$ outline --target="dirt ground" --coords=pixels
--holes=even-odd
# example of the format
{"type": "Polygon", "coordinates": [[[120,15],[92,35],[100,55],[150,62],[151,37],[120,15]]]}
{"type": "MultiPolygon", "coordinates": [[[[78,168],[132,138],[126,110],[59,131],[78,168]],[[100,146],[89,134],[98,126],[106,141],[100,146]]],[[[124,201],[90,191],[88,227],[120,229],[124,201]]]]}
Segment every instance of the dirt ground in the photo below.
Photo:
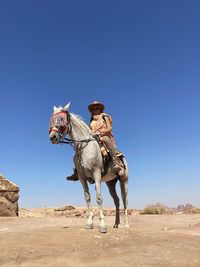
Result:
{"type": "Polygon", "coordinates": [[[147,215],[129,216],[130,222],[130,229],[124,229],[122,224],[120,228],[116,229],[112,228],[114,221],[114,217],[110,216],[106,217],[106,222],[108,226],[108,230],[107,234],[100,234],[98,231],[98,218],[95,216],[94,225],[94,229],[90,230],[83,229],[87,218],[73,218],[45,216],[37,217],[0,218],[0,266],[9,267],[17,266],[18,267],[81,267],[85,266],[94,267],[100,267],[151,266],[156,267],[160,266],[165,267],[179,266],[181,267],[200,266],[200,215],[185,215],[147,215]]]}

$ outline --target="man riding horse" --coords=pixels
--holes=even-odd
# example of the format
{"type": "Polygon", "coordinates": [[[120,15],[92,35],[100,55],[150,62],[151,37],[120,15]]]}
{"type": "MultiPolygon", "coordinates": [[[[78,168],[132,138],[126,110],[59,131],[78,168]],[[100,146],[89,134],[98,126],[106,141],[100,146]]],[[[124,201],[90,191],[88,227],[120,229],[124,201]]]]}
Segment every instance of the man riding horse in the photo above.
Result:
{"type": "Polygon", "coordinates": [[[103,198],[101,192],[101,182],[105,182],[114,201],[116,210],[114,227],[117,228],[120,222],[119,198],[117,194],[116,187],[117,182],[119,181],[121,190],[121,195],[124,207],[125,218],[124,219],[125,227],[129,227],[128,218],[128,201],[127,197],[128,191],[128,166],[125,158],[123,154],[116,155],[118,152],[115,146],[112,131],[112,120],[109,115],[103,113],[104,109],[104,105],[98,102],[94,102],[88,107],[91,114],[91,118],[90,129],[78,115],[69,112],[70,103],[64,106],[54,107],[49,126],[49,138],[52,144],[56,144],[63,143],[72,144],[75,151],[74,162],[76,171],[74,172],[75,180],[79,179],[82,186],[86,203],[87,203],[88,215],[85,229],[93,229],[93,221],[94,213],[91,204],[91,198],[89,190],[88,182],[95,183],[96,199],[99,209],[99,233],[107,233],[107,228],[104,217],[103,206],[103,198]],[[105,142],[109,151],[109,155],[103,146],[105,142]],[[106,152],[107,153],[105,157],[101,155],[106,152]],[[119,161],[119,168],[117,165],[117,161],[119,161]],[[65,136],[69,135],[70,139],[65,136]],[[102,152],[102,148],[104,148],[104,152],[102,152]]]}
{"type": "MultiPolygon", "coordinates": [[[[120,167],[118,163],[118,159],[117,154],[118,156],[119,152],[116,147],[114,137],[112,131],[112,120],[111,116],[105,113],[104,112],[105,106],[101,103],[97,101],[95,101],[89,105],[88,108],[91,114],[90,124],[90,128],[94,136],[96,136],[100,141],[104,143],[106,147],[110,154],[113,164],[113,169],[116,174],[120,171],[120,167]]],[[[78,175],[76,169],[74,169],[74,173],[70,176],[67,177],[67,180],[71,181],[75,181],[79,180],[78,175]]]]}

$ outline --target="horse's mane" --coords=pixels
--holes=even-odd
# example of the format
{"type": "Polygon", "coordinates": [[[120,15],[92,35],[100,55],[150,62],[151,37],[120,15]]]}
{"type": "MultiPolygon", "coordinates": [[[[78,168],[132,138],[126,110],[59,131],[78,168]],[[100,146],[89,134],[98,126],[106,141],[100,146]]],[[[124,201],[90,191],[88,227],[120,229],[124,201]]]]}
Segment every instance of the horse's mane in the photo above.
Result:
{"type": "Polygon", "coordinates": [[[73,117],[73,119],[79,122],[86,130],[90,132],[91,131],[87,124],[85,123],[82,117],[76,114],[72,113],[69,114],[73,117]]]}

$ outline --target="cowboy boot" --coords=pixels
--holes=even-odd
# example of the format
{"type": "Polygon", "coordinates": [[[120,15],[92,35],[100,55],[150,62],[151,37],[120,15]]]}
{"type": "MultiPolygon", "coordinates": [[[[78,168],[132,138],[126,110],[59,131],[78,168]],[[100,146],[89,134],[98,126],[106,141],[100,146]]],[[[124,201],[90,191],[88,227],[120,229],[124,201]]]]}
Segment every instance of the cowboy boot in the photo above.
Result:
{"type": "Polygon", "coordinates": [[[79,180],[77,171],[74,167],[74,173],[70,176],[69,176],[65,178],[69,181],[78,181],[79,180]]]}

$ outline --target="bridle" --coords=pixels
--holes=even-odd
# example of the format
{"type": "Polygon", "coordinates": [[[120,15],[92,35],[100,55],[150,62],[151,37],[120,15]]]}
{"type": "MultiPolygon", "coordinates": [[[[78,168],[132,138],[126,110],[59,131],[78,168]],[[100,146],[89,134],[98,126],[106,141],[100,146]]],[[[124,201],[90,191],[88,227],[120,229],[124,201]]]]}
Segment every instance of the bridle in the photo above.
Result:
{"type": "Polygon", "coordinates": [[[66,136],[66,134],[70,134],[72,127],[70,117],[70,113],[67,111],[60,111],[58,112],[53,114],[50,120],[49,130],[49,134],[52,132],[57,132],[59,135],[61,139],[62,140],[58,143],[67,144],[69,144],[73,146],[74,143],[78,143],[79,144],[84,143],[87,145],[89,142],[94,141],[95,141],[95,138],[91,138],[80,140],[71,139],[64,137],[64,132],[66,136]]]}
{"type": "Polygon", "coordinates": [[[71,125],[70,116],[69,112],[63,111],[58,111],[60,112],[53,113],[53,114],[50,120],[49,131],[49,135],[52,132],[57,132],[63,140],[64,133],[68,134],[71,130],[71,125]]]}

